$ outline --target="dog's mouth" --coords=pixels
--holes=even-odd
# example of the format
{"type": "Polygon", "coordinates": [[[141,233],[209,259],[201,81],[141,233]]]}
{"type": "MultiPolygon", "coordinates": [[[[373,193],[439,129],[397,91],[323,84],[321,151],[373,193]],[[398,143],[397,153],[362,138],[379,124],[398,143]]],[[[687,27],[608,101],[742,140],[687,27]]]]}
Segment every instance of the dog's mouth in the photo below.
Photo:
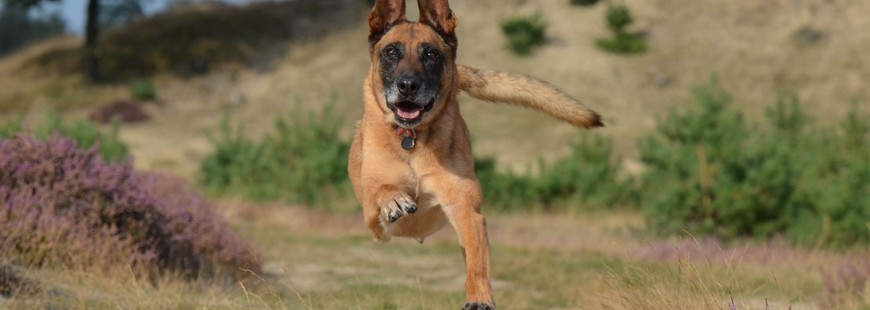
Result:
{"type": "Polygon", "coordinates": [[[433,97],[426,105],[420,105],[411,101],[401,101],[395,104],[388,103],[388,108],[394,112],[396,122],[401,126],[405,127],[409,127],[417,125],[422,121],[424,114],[430,111],[434,107],[436,99],[433,97]]]}

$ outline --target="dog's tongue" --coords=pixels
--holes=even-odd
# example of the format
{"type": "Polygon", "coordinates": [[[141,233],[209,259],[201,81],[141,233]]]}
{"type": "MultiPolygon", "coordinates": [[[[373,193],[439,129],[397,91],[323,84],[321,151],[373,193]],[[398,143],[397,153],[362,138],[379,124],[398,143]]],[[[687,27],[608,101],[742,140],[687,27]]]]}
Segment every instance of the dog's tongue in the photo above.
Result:
{"type": "Polygon", "coordinates": [[[412,107],[400,107],[396,109],[396,111],[399,117],[406,119],[414,119],[418,117],[421,113],[422,107],[414,106],[412,107]]]}

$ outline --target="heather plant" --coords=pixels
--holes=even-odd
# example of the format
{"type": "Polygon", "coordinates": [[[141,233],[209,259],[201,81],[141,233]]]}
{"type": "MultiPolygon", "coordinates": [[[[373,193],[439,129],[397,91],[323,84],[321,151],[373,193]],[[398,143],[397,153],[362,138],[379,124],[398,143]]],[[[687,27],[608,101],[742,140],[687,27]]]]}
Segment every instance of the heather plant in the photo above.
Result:
{"type": "Polygon", "coordinates": [[[525,56],[530,54],[533,48],[544,44],[547,25],[542,19],[540,14],[530,16],[521,16],[508,19],[501,22],[501,28],[508,40],[508,46],[512,52],[518,55],[525,56]]]}
{"type": "Polygon", "coordinates": [[[298,106],[287,118],[277,117],[274,126],[274,133],[265,135],[261,140],[255,141],[245,136],[244,128],[240,125],[233,127],[228,117],[223,120],[218,137],[211,138],[215,150],[206,157],[201,166],[201,181],[211,193],[218,194],[240,195],[249,199],[262,200],[284,199],[294,203],[316,204],[327,206],[331,199],[348,193],[350,185],[347,176],[347,156],[350,146],[349,142],[338,134],[342,121],[333,112],[330,103],[319,116],[315,113],[304,113],[298,106]]]}
{"type": "Polygon", "coordinates": [[[856,260],[842,263],[834,270],[823,274],[823,293],[819,300],[819,306],[824,309],[867,309],[870,305],[870,261],[864,260],[860,261],[856,260]]]}
{"type": "Polygon", "coordinates": [[[855,116],[857,109],[845,121],[843,130],[812,128],[810,120],[795,98],[779,100],[767,113],[767,123],[751,124],[745,121],[740,113],[730,107],[730,97],[713,83],[694,91],[696,107],[680,113],[673,111],[660,121],[656,134],[640,141],[641,160],[649,167],[643,178],[640,200],[652,229],[662,233],[676,233],[687,232],[699,235],[710,235],[726,239],[741,237],[765,238],[784,234],[798,244],[838,246],[870,242],[870,231],[867,226],[870,215],[870,202],[865,198],[870,190],[870,172],[866,158],[870,158],[866,126],[853,122],[867,116],[855,116]]]}
{"type": "Polygon", "coordinates": [[[188,189],[183,181],[166,175],[147,174],[133,171],[130,160],[113,163],[103,162],[95,146],[83,150],[72,140],[54,135],[42,141],[22,133],[0,139],[0,246],[4,257],[18,264],[33,266],[83,268],[101,270],[130,269],[144,274],[175,273],[190,276],[224,277],[242,275],[241,269],[258,272],[260,264],[249,245],[231,232],[226,222],[215,213],[210,205],[188,189]]]}
{"type": "Polygon", "coordinates": [[[45,140],[56,134],[66,137],[75,141],[80,148],[86,149],[97,144],[100,153],[105,160],[112,162],[118,162],[127,158],[128,154],[127,146],[122,142],[118,136],[118,125],[114,124],[109,133],[105,133],[92,123],[79,119],[68,122],[64,122],[59,115],[53,112],[47,112],[42,121],[38,123],[32,128],[25,126],[23,120],[16,120],[10,121],[0,124],[0,138],[9,138],[15,134],[21,132],[31,132],[41,140],[45,140]]]}

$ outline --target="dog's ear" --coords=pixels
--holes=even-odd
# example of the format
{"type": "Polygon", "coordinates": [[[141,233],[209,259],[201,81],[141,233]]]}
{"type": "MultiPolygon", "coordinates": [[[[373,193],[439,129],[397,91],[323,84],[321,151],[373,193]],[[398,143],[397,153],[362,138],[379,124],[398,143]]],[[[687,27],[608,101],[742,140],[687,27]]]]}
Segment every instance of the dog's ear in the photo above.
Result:
{"type": "Polygon", "coordinates": [[[418,4],[420,13],[420,17],[419,22],[428,25],[437,31],[454,50],[455,53],[457,42],[454,30],[457,25],[457,19],[450,8],[447,0],[418,0],[418,4]]]}
{"type": "Polygon", "coordinates": [[[368,19],[370,30],[369,40],[370,46],[373,46],[392,26],[401,21],[405,21],[405,0],[376,0],[368,19]]]}

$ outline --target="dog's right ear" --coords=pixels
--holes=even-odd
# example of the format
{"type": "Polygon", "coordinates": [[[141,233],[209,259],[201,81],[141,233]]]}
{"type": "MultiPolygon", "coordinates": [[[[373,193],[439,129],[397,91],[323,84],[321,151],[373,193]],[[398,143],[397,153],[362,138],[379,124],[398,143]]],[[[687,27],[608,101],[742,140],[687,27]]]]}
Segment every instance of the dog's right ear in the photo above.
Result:
{"type": "Polygon", "coordinates": [[[370,30],[369,41],[371,47],[393,26],[397,23],[405,20],[405,0],[376,0],[368,19],[370,30]]]}

